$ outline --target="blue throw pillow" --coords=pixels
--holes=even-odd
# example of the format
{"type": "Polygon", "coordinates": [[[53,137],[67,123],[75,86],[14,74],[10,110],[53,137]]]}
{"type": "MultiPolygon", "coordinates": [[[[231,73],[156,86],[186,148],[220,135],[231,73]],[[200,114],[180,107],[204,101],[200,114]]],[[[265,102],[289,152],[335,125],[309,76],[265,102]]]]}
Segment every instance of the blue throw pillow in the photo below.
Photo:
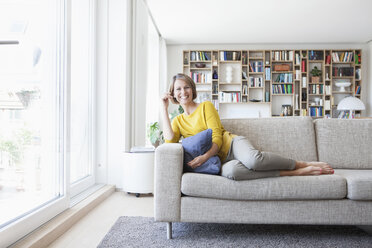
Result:
{"type": "Polygon", "coordinates": [[[193,136],[188,137],[182,140],[182,145],[184,149],[184,170],[187,172],[194,172],[208,174],[218,174],[220,170],[221,166],[221,161],[217,155],[213,156],[200,166],[194,169],[187,165],[187,163],[194,159],[194,158],[204,154],[212,147],[212,129],[207,129],[193,136]]]}

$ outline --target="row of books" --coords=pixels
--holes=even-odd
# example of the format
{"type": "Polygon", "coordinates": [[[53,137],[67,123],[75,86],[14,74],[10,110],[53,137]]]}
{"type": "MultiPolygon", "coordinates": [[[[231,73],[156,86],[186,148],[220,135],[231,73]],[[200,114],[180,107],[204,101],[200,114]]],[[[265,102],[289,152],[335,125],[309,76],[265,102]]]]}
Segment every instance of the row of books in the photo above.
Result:
{"type": "Polygon", "coordinates": [[[239,61],[241,59],[241,55],[240,52],[232,51],[220,51],[220,61],[239,61]]]}
{"type": "Polygon", "coordinates": [[[262,87],[263,85],[264,80],[263,79],[262,77],[251,77],[249,78],[250,86],[251,87],[262,87]]]}
{"type": "Polygon", "coordinates": [[[198,104],[199,103],[206,101],[210,101],[212,98],[210,93],[208,92],[198,92],[197,96],[195,100],[198,104]]]}
{"type": "Polygon", "coordinates": [[[218,84],[216,83],[212,85],[212,94],[218,94],[218,84]]]}
{"type": "Polygon", "coordinates": [[[209,61],[211,57],[210,58],[210,53],[199,51],[192,51],[191,54],[191,61],[209,61]]]}
{"type": "Polygon", "coordinates": [[[304,76],[302,78],[302,87],[307,87],[307,78],[308,77],[304,76]]]}
{"type": "Polygon", "coordinates": [[[296,80],[300,80],[301,78],[301,71],[300,70],[296,70],[295,73],[295,78],[296,80]]]}
{"type": "Polygon", "coordinates": [[[349,117],[349,112],[351,111],[340,111],[338,117],[340,119],[348,119],[349,117]]]}
{"type": "Polygon", "coordinates": [[[323,94],[323,85],[322,85],[316,84],[318,85],[309,85],[309,94],[323,94]]]}
{"type": "Polygon", "coordinates": [[[339,77],[346,76],[353,76],[354,70],[354,68],[352,67],[336,67],[332,68],[332,75],[335,76],[339,77]]]}
{"type": "Polygon", "coordinates": [[[263,72],[263,70],[264,66],[262,61],[253,61],[255,62],[251,62],[249,63],[250,71],[251,72],[263,72]]]}
{"type": "Polygon", "coordinates": [[[361,88],[361,86],[356,86],[355,90],[355,94],[360,94],[361,88]]]}
{"type": "Polygon", "coordinates": [[[315,117],[322,117],[323,115],[323,107],[309,107],[309,112],[310,116],[315,117]]]}
{"type": "Polygon", "coordinates": [[[282,50],[284,51],[272,51],[272,60],[275,61],[293,61],[294,57],[294,52],[292,51],[286,51],[282,50]]]}
{"type": "Polygon", "coordinates": [[[242,89],[242,93],[243,95],[247,95],[248,93],[248,86],[247,85],[243,85],[242,89]]]}
{"type": "Polygon", "coordinates": [[[323,60],[323,55],[324,55],[323,51],[316,51],[313,50],[309,51],[309,60],[323,60]]]}
{"type": "Polygon", "coordinates": [[[333,52],[332,55],[332,61],[335,62],[352,62],[353,60],[353,52],[333,52]]]}
{"type": "Polygon", "coordinates": [[[331,55],[327,54],[329,55],[326,55],[325,64],[328,65],[331,63],[331,55]]]}
{"type": "Polygon", "coordinates": [[[219,108],[219,101],[217,100],[213,100],[211,101],[214,106],[218,112],[219,108]]]}
{"type": "Polygon", "coordinates": [[[271,80],[271,69],[272,68],[268,67],[266,68],[265,69],[265,76],[266,80],[271,80]]]}
{"type": "Polygon", "coordinates": [[[219,94],[219,98],[220,102],[241,102],[241,93],[239,92],[220,92],[219,94]]]}
{"type": "Polygon", "coordinates": [[[276,78],[274,82],[287,83],[292,83],[293,81],[293,77],[292,73],[280,73],[276,78]]]}
{"type": "Polygon", "coordinates": [[[211,83],[212,81],[212,74],[209,72],[190,72],[190,76],[194,81],[196,83],[211,83]]]}
{"type": "Polygon", "coordinates": [[[278,85],[272,85],[272,94],[292,94],[293,92],[293,85],[289,84],[280,84],[278,85]]]}
{"type": "Polygon", "coordinates": [[[302,72],[306,72],[306,60],[302,60],[302,64],[301,69],[302,72]]]}
{"type": "Polygon", "coordinates": [[[300,54],[299,53],[295,53],[295,63],[296,65],[300,65],[300,60],[301,62],[300,58],[300,54]]]}
{"type": "Polygon", "coordinates": [[[331,90],[332,86],[330,85],[326,85],[324,86],[325,92],[326,95],[331,95],[331,90]]]}
{"type": "Polygon", "coordinates": [[[301,116],[307,116],[307,110],[306,109],[302,109],[301,114],[301,116]]]}

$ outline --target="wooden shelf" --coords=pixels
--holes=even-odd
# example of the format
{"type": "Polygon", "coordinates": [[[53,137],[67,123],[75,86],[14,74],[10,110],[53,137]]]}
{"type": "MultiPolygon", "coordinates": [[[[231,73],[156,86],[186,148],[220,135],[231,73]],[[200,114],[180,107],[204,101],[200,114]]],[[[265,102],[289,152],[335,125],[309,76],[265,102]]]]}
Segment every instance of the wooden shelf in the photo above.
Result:
{"type": "Polygon", "coordinates": [[[293,63],[293,60],[272,60],[272,63],[293,63]]]}
{"type": "Polygon", "coordinates": [[[270,94],[273,96],[293,96],[293,93],[289,93],[291,94],[270,94]]]}
{"type": "MultiPolygon", "coordinates": [[[[237,104],[270,104],[271,116],[279,115],[278,112],[282,103],[280,96],[286,96],[289,102],[287,103],[292,105],[294,116],[303,116],[304,110],[307,110],[305,115],[310,116],[309,107],[316,108],[322,107],[322,114],[326,113],[331,116],[335,113],[334,107],[328,110],[323,109],[326,101],[332,101],[335,96],[349,95],[358,97],[362,94],[355,94],[355,90],[356,86],[361,86],[364,90],[363,81],[364,78],[356,79],[356,70],[362,69],[362,63],[355,65],[355,61],[339,62],[334,62],[332,55],[336,51],[341,59],[343,57],[342,52],[353,52],[353,61],[356,54],[361,57],[362,49],[342,49],[338,50],[326,49],[303,49],[276,49],[274,50],[200,50],[184,50],[182,61],[184,73],[188,74],[207,75],[208,80],[212,83],[197,83],[197,91],[202,92],[207,92],[214,104],[219,104],[224,106],[224,110],[229,111],[237,104]],[[230,65],[234,68],[234,78],[239,81],[230,83],[224,82],[220,82],[221,79],[211,79],[214,69],[218,72],[219,78],[224,78],[225,74],[224,68],[230,65]],[[220,98],[220,92],[230,93],[239,93],[240,100],[245,100],[240,102],[219,102],[220,98]],[[347,67],[355,68],[352,76],[332,76],[334,68],[347,67]],[[342,81],[350,81],[353,85],[350,87],[350,91],[341,92],[333,90],[335,82],[342,81]],[[318,83],[309,82],[311,77],[310,70],[315,64],[323,72],[318,83]],[[220,52],[224,51],[237,52],[240,56],[241,60],[220,60],[220,52]],[[273,87],[281,87],[278,85],[291,85],[293,93],[282,93],[272,94],[273,87]],[[241,78],[244,71],[248,77],[262,78],[262,87],[251,87],[249,78],[241,78]],[[273,82],[279,74],[291,74],[292,78],[292,82],[273,82]],[[250,66],[247,62],[256,62],[260,62],[263,72],[254,72],[250,71],[250,66]],[[319,85],[323,85],[323,94],[310,94],[308,89],[319,85]],[[288,64],[292,70],[286,71],[275,71],[274,66],[280,64],[288,64]],[[248,98],[262,98],[265,100],[266,93],[269,93],[270,102],[250,102],[248,98]],[[310,105],[309,100],[316,98],[323,99],[323,106],[319,105],[310,105]],[[205,58],[204,56],[193,52],[207,52],[209,60],[191,60],[191,55],[194,58],[205,58]],[[301,109],[294,109],[295,94],[299,94],[299,105],[301,109]],[[266,70],[270,68],[271,80],[266,79],[266,70]],[[207,66],[204,68],[196,68],[195,63],[202,63],[207,66]],[[302,76],[307,78],[306,87],[302,86],[302,76]],[[325,58],[323,59],[309,59],[311,54],[310,50],[315,52],[313,58],[325,58]],[[307,101],[303,101],[302,97],[302,93],[306,93],[307,101]],[[300,75],[300,79],[295,79],[296,75],[300,75]],[[328,65],[325,61],[332,61],[328,65]],[[329,79],[325,79],[327,72],[329,79]],[[276,61],[272,58],[280,58],[276,61]],[[276,96],[280,98],[275,101],[276,96]],[[184,61],[189,61],[185,65],[184,61]],[[242,94],[244,90],[247,94],[242,94]],[[304,61],[305,67],[302,66],[304,61]],[[328,56],[332,56],[330,60],[328,56]]],[[[324,118],[323,114],[322,116],[313,116],[313,118],[324,118]]]]}
{"type": "Polygon", "coordinates": [[[219,63],[241,63],[241,60],[236,60],[234,61],[219,61],[219,63]]]}
{"type": "Polygon", "coordinates": [[[342,92],[338,91],[333,91],[332,94],[351,94],[354,92],[350,91],[346,91],[342,92]]]}
{"type": "Polygon", "coordinates": [[[219,104],[245,104],[248,102],[219,102],[219,104]]]}
{"type": "Polygon", "coordinates": [[[237,82],[231,83],[221,82],[218,84],[223,85],[240,85],[242,84],[237,82]]]}
{"type": "Polygon", "coordinates": [[[293,71],[272,71],[272,73],[286,73],[287,74],[292,73],[293,75],[293,71]]]}

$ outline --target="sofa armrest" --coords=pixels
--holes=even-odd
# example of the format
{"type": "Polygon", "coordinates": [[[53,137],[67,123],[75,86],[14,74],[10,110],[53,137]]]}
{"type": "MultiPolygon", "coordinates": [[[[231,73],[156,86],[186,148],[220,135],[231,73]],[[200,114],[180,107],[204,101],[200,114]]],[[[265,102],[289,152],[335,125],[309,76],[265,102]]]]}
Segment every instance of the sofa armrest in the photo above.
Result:
{"type": "Polygon", "coordinates": [[[174,222],[180,221],[181,193],[181,180],[183,172],[183,148],[181,144],[170,143],[166,144],[163,144],[156,149],[155,154],[155,172],[154,211],[155,221],[174,222]]]}

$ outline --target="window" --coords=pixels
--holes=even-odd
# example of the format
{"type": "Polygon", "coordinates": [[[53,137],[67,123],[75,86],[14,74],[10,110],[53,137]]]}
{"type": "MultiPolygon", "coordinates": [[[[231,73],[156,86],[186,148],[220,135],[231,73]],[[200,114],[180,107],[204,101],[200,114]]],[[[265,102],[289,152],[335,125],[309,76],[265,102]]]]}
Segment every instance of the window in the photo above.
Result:
{"type": "Polygon", "coordinates": [[[64,119],[63,90],[64,82],[63,74],[64,55],[60,52],[64,50],[64,6],[60,1],[38,0],[26,1],[0,1],[0,129],[0,234],[6,238],[0,240],[0,246],[6,246],[39,225],[66,208],[64,153],[64,119]],[[53,207],[41,215],[36,214],[28,219],[28,225],[22,225],[23,218],[43,208],[53,207]],[[9,223],[13,223],[14,230],[4,229],[9,223]]]}
{"type": "Polygon", "coordinates": [[[0,248],[9,245],[69,207],[71,198],[95,183],[95,175],[93,166],[94,132],[94,67],[95,63],[94,44],[95,0],[70,1],[50,0],[20,0],[14,1],[0,0],[0,237],[0,248]],[[71,51],[66,49],[66,33],[71,33],[71,51]],[[65,16],[70,16],[71,27],[66,26],[65,16]],[[67,13],[67,2],[71,2],[71,13],[67,13]],[[71,63],[67,64],[67,54],[71,55],[71,63]]]}

